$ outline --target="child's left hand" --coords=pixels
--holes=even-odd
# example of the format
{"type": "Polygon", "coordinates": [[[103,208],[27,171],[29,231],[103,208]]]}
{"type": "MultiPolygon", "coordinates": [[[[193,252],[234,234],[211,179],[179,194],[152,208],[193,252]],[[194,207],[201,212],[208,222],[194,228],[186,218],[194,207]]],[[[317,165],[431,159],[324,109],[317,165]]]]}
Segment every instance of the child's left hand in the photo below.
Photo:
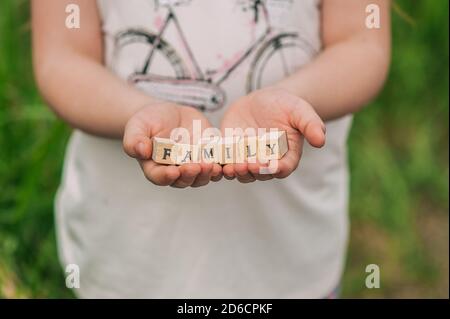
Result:
{"type": "Polygon", "coordinates": [[[302,151],[303,143],[303,136],[313,147],[322,147],[325,142],[325,126],[323,122],[309,103],[302,99],[282,89],[276,88],[268,88],[253,92],[247,96],[240,99],[229,107],[222,121],[221,126],[223,133],[226,128],[241,128],[244,130],[247,128],[264,128],[268,129],[273,128],[286,131],[288,140],[288,145],[289,149],[285,156],[279,160],[276,170],[271,174],[261,174],[260,168],[266,166],[260,163],[251,163],[229,164],[223,167],[224,176],[230,179],[236,177],[241,183],[248,183],[257,180],[268,180],[274,178],[284,178],[290,175],[297,167],[299,163],[302,151]]]}

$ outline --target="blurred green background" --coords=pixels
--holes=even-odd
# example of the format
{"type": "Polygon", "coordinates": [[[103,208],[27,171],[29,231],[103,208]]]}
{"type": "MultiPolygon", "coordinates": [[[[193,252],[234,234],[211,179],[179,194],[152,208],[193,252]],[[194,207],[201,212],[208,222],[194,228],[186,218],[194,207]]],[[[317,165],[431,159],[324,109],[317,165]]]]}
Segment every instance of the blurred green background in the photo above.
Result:
{"type": "MultiPolygon", "coordinates": [[[[384,90],[378,99],[356,116],[349,144],[352,176],[351,185],[351,207],[352,227],[348,261],[343,283],[343,297],[385,297],[392,298],[415,297],[449,297],[449,230],[448,109],[449,60],[448,49],[448,0],[402,0],[393,3],[393,57],[390,77],[384,90]],[[372,263],[379,264],[381,271],[381,289],[365,289],[365,266],[372,263]]],[[[73,297],[72,292],[65,288],[64,274],[57,260],[53,214],[53,198],[59,182],[64,151],[70,130],[49,111],[38,94],[33,79],[30,54],[29,2],[24,0],[1,0],[0,5],[0,298],[23,297],[73,297]]]]}

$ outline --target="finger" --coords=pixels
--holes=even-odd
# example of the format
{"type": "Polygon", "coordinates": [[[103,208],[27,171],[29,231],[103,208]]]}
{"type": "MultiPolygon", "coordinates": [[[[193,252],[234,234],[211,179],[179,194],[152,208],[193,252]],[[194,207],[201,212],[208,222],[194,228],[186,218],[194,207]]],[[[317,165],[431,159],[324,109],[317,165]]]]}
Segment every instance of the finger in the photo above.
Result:
{"type": "Polygon", "coordinates": [[[270,165],[275,168],[275,172],[272,173],[275,178],[285,178],[289,176],[298,166],[302,155],[303,149],[303,138],[294,136],[288,139],[289,147],[288,151],[283,158],[275,162],[271,162],[270,165]]]}
{"type": "Polygon", "coordinates": [[[302,133],[306,139],[309,143],[311,145],[318,148],[324,146],[326,137],[325,136],[325,128],[324,124],[318,121],[311,121],[305,126],[304,131],[302,133]]]}
{"type": "Polygon", "coordinates": [[[213,168],[211,174],[211,181],[216,182],[220,181],[222,179],[223,175],[222,166],[216,163],[213,166],[213,168]]]}
{"type": "Polygon", "coordinates": [[[194,182],[196,178],[200,173],[201,172],[201,168],[199,164],[195,163],[190,163],[188,164],[184,164],[179,167],[180,172],[180,176],[171,186],[175,187],[176,188],[185,188],[191,186],[194,182]]]}
{"type": "Polygon", "coordinates": [[[223,173],[224,177],[228,180],[231,180],[235,178],[236,176],[234,169],[234,165],[232,164],[226,164],[225,166],[224,164],[222,171],[223,169],[223,173]]]}
{"type": "Polygon", "coordinates": [[[147,161],[140,161],[140,164],[145,176],[149,181],[158,186],[167,186],[173,184],[180,176],[180,172],[178,167],[174,166],[170,166],[162,165],[158,164],[151,160],[147,161]]]}
{"type": "Polygon", "coordinates": [[[205,186],[210,182],[212,169],[213,169],[213,164],[211,163],[202,163],[198,165],[200,165],[201,169],[200,173],[197,176],[191,186],[192,187],[198,187],[205,186]]]}
{"type": "Polygon", "coordinates": [[[280,179],[288,177],[298,166],[300,161],[301,155],[301,149],[297,150],[298,151],[289,150],[283,158],[277,161],[276,166],[276,170],[272,175],[276,178],[280,179]]]}
{"type": "Polygon", "coordinates": [[[291,125],[300,131],[302,134],[311,145],[315,147],[322,147],[325,143],[325,135],[326,131],[324,123],[318,115],[310,104],[302,99],[295,97],[291,97],[295,100],[292,101],[293,109],[291,113],[291,125]]]}
{"type": "Polygon", "coordinates": [[[236,176],[239,182],[244,183],[250,183],[256,181],[255,177],[251,175],[252,174],[248,171],[248,167],[247,163],[237,163],[239,164],[234,164],[234,170],[236,174],[236,176]]]}
{"type": "Polygon", "coordinates": [[[256,180],[261,181],[266,181],[270,180],[274,178],[272,174],[261,174],[261,168],[265,166],[267,166],[258,162],[256,163],[249,163],[248,165],[248,169],[252,176],[254,176],[256,180]]]}
{"type": "Polygon", "coordinates": [[[131,119],[127,124],[125,128],[123,140],[123,147],[125,152],[130,156],[134,158],[143,160],[150,159],[152,151],[152,144],[150,138],[149,133],[145,125],[136,119],[131,119]]]}

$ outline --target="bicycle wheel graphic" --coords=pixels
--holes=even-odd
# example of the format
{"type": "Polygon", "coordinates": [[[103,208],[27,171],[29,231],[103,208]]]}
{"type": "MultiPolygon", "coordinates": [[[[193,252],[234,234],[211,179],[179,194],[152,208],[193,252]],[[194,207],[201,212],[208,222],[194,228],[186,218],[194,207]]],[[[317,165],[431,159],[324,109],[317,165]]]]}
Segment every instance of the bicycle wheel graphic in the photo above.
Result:
{"type": "Polygon", "coordinates": [[[247,91],[248,93],[272,84],[288,76],[294,71],[309,61],[317,52],[307,41],[301,38],[295,33],[284,33],[276,36],[268,41],[258,50],[252,63],[247,78],[247,91]]]}
{"type": "Polygon", "coordinates": [[[220,109],[225,103],[225,92],[218,86],[208,81],[193,79],[176,50],[168,43],[154,34],[139,30],[128,30],[117,35],[115,45],[115,51],[113,65],[113,70],[121,77],[127,80],[132,84],[151,96],[176,103],[191,106],[203,111],[214,111],[220,109]]]}
{"type": "Polygon", "coordinates": [[[135,29],[131,29],[120,33],[116,36],[115,43],[115,49],[113,65],[114,70],[122,77],[132,80],[133,76],[151,75],[162,76],[179,79],[184,79],[189,77],[187,70],[182,60],[174,48],[171,47],[167,42],[153,34],[143,30],[135,29]],[[153,49],[154,50],[149,61],[148,58],[153,49]],[[146,66],[147,60],[149,64],[146,66]]]}

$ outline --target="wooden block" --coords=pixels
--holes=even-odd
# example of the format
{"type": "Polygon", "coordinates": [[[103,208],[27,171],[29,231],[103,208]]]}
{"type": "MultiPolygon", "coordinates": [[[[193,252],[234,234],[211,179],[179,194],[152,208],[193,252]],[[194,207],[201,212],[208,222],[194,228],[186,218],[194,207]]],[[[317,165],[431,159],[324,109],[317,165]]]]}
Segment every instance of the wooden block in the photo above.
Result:
{"type": "Polygon", "coordinates": [[[152,159],[157,163],[162,164],[166,164],[171,165],[176,164],[174,153],[174,150],[176,143],[169,139],[163,138],[154,137],[153,142],[152,159]]]}
{"type": "Polygon", "coordinates": [[[243,141],[243,156],[245,160],[249,163],[255,163],[258,157],[258,137],[256,136],[247,136],[242,139],[243,141]]]}
{"type": "Polygon", "coordinates": [[[262,162],[269,160],[277,159],[281,159],[285,155],[288,150],[287,136],[285,131],[273,131],[259,137],[258,142],[258,152],[259,150],[258,156],[262,162]]]}
{"type": "Polygon", "coordinates": [[[175,162],[178,166],[179,165],[190,163],[198,163],[199,159],[198,158],[199,153],[198,150],[199,145],[193,145],[187,144],[177,143],[174,148],[175,162]]]}
{"type": "Polygon", "coordinates": [[[219,148],[220,138],[218,137],[212,137],[214,138],[202,139],[200,140],[198,150],[199,150],[199,154],[198,158],[200,162],[209,163],[219,163],[220,161],[220,152],[219,148]]]}
{"type": "Polygon", "coordinates": [[[238,137],[226,137],[221,139],[219,143],[219,160],[220,164],[230,164],[234,163],[238,160],[239,154],[239,148],[238,146],[240,138],[238,137]]]}
{"type": "Polygon", "coordinates": [[[275,159],[280,159],[284,156],[288,149],[287,137],[285,131],[274,131],[258,137],[254,136],[240,137],[239,136],[222,138],[202,139],[195,145],[176,143],[169,139],[161,138],[153,138],[153,152],[152,157],[154,161],[161,164],[174,165],[180,165],[188,163],[197,163],[201,162],[227,164],[248,162],[253,164],[257,159],[262,162],[275,159]]]}

